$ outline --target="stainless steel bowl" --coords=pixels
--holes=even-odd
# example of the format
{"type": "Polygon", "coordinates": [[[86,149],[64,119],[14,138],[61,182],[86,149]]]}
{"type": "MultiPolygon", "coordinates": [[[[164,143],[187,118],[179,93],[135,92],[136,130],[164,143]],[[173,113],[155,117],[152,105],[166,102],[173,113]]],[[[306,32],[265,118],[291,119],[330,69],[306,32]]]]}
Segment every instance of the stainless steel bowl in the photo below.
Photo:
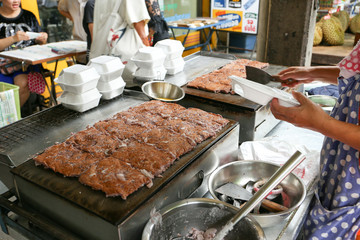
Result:
{"type": "MultiPolygon", "coordinates": [[[[169,205],[159,211],[162,221],[155,221],[150,218],[143,231],[142,240],[169,240],[180,236],[184,237],[189,233],[192,228],[204,231],[215,226],[224,226],[227,222],[238,210],[238,209],[230,205],[217,200],[202,198],[192,198],[179,201],[169,205]]],[[[237,240],[242,239],[251,240],[255,239],[262,240],[266,238],[263,231],[259,224],[250,216],[243,219],[238,223],[225,239],[230,240],[237,240]]]]}
{"type": "MultiPolygon", "coordinates": [[[[222,166],[217,169],[210,175],[208,183],[209,191],[213,198],[219,200],[218,195],[214,190],[226,183],[231,182],[244,187],[249,181],[257,181],[261,179],[268,179],[281,167],[278,165],[260,161],[235,161],[222,166]]],[[[260,225],[262,227],[269,227],[279,223],[281,221],[285,220],[304,200],[306,196],[306,188],[304,182],[295,175],[296,174],[290,173],[281,183],[284,192],[289,198],[290,204],[287,211],[283,211],[275,213],[259,213],[261,214],[250,213],[260,225]]]]}
{"type": "Polygon", "coordinates": [[[149,81],[151,82],[147,82],[142,85],[142,90],[148,97],[159,100],[169,102],[178,101],[184,98],[185,94],[184,90],[178,86],[174,84],[162,81],[149,81]]]}

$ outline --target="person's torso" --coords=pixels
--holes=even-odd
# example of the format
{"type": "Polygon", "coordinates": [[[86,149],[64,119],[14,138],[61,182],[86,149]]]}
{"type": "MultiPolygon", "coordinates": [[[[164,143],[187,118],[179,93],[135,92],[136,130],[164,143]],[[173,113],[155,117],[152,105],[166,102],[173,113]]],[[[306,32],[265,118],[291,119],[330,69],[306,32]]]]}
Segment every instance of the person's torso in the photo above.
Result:
{"type": "Polygon", "coordinates": [[[86,4],[88,0],[67,0],[68,6],[68,10],[73,20],[73,26],[74,24],[73,32],[73,36],[75,40],[81,40],[86,41],[86,33],[83,26],[84,9],[86,4]]]}
{"type": "MultiPolygon", "coordinates": [[[[0,39],[9,37],[15,35],[17,31],[21,31],[25,32],[29,31],[34,32],[40,32],[41,30],[36,18],[30,11],[25,10],[21,10],[20,14],[17,16],[13,18],[7,18],[1,15],[0,16],[0,39]]],[[[31,40],[27,41],[22,41],[18,42],[7,48],[4,50],[10,50],[16,48],[21,48],[35,44],[34,40],[31,40]]]]}

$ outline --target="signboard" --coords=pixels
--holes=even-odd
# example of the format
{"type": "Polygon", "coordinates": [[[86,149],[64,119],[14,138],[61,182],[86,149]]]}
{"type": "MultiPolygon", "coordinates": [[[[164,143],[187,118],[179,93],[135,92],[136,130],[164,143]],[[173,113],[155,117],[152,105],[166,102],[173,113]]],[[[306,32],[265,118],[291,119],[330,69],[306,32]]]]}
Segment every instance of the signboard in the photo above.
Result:
{"type": "Polygon", "coordinates": [[[212,18],[223,18],[230,19],[233,21],[223,25],[218,26],[217,29],[221,29],[234,32],[240,32],[244,33],[257,34],[258,19],[259,9],[259,0],[211,0],[211,10],[212,18]]]}
{"type": "Polygon", "coordinates": [[[193,18],[197,17],[197,0],[169,0],[163,1],[165,0],[158,0],[162,12],[166,21],[168,22],[177,21],[183,19],[193,18]]]}

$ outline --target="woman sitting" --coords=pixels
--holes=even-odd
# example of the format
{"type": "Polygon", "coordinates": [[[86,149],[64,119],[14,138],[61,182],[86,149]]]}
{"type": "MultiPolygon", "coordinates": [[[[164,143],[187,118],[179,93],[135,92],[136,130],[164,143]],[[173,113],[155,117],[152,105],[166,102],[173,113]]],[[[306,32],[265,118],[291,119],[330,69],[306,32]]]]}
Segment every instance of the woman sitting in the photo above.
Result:
{"type": "MultiPolygon", "coordinates": [[[[43,44],[47,42],[48,33],[42,32],[38,22],[34,14],[29,11],[20,8],[21,0],[0,0],[0,51],[6,51],[25,47],[37,44],[43,44]],[[40,35],[35,39],[31,39],[25,32],[40,32],[40,35]]],[[[29,70],[21,69],[6,75],[0,72],[0,82],[4,82],[17,85],[19,88],[20,105],[23,106],[31,94],[28,87],[28,76],[29,70]]],[[[34,71],[40,71],[40,66],[34,66],[34,71]]]]}

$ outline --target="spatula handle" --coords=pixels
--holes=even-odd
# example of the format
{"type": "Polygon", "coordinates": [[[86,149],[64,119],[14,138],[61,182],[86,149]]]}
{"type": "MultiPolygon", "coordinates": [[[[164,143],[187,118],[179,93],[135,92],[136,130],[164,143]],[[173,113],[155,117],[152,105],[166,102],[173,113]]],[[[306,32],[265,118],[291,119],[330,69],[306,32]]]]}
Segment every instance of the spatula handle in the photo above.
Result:
{"type": "Polygon", "coordinates": [[[267,199],[264,199],[262,202],[261,206],[267,210],[273,212],[287,211],[288,209],[288,208],[282,205],[275,202],[271,201],[267,199]]]}

